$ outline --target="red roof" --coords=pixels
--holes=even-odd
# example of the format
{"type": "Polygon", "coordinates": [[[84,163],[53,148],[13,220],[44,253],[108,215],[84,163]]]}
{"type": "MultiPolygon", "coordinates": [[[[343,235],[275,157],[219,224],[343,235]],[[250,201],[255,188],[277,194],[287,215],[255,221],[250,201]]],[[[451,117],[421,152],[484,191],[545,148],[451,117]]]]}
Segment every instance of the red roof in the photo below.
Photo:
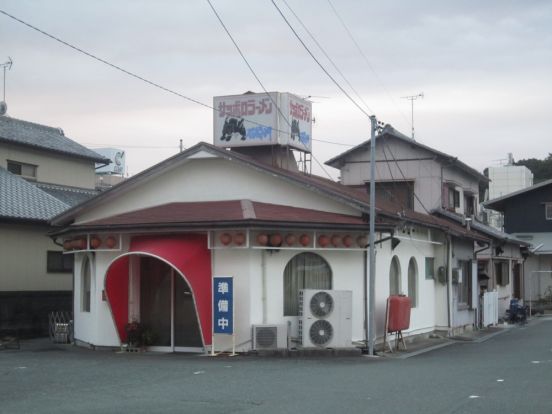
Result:
{"type": "Polygon", "coordinates": [[[295,207],[257,202],[246,200],[233,200],[231,201],[194,202],[182,202],[170,203],[116,215],[85,223],[77,227],[129,226],[178,224],[178,225],[206,223],[216,225],[216,224],[247,221],[254,222],[299,223],[306,225],[312,224],[339,225],[349,225],[366,227],[368,223],[360,216],[353,216],[295,207]]]}

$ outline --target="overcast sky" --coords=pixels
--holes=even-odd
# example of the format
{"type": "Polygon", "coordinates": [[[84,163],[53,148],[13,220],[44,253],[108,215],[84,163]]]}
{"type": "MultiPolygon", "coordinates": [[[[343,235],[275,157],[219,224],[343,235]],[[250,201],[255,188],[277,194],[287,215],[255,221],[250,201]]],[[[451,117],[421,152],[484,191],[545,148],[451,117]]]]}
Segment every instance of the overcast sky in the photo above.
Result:
{"type": "MultiPolygon", "coordinates": [[[[333,5],[362,49],[360,54],[326,0],[286,0],[379,119],[410,135],[410,102],[400,97],[424,92],[425,98],[415,102],[416,140],[452,155],[480,170],[513,153],[515,159],[546,156],[552,149],[552,1],[404,1],[332,0],[333,5]]],[[[200,141],[212,142],[212,111],[138,81],[54,41],[5,16],[0,14],[0,62],[11,56],[15,63],[7,78],[8,114],[13,117],[63,128],[67,136],[92,148],[109,146],[127,150],[127,167],[131,175],[177,152],[180,138],[187,148],[200,141]]],[[[261,90],[220,25],[206,1],[45,1],[1,0],[0,9],[126,69],[204,103],[212,104],[212,97],[261,90]]],[[[332,83],[300,45],[269,0],[211,0],[267,89],[313,97],[313,138],[355,145],[369,138],[369,121],[332,83]]],[[[311,40],[282,0],[276,1],[321,62],[346,89],[350,88],[311,40]]],[[[313,145],[314,155],[321,163],[349,148],[315,141],[313,145]]],[[[327,166],[334,178],[338,172],[327,166]]],[[[313,162],[313,171],[322,173],[313,162]]]]}

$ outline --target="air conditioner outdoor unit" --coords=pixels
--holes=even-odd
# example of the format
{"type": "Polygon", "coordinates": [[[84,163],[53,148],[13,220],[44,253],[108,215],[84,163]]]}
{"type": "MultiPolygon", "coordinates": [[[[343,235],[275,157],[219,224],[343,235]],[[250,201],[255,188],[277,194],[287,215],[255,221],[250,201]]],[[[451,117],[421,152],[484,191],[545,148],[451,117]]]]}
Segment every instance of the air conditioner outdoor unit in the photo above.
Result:
{"type": "Polygon", "coordinates": [[[299,340],[303,348],[348,348],[352,347],[352,291],[306,289],[300,291],[299,304],[299,340]]]}
{"type": "Polygon", "coordinates": [[[252,325],[252,336],[253,350],[264,350],[287,349],[288,345],[287,336],[287,325],[267,324],[262,325],[252,325]]]}

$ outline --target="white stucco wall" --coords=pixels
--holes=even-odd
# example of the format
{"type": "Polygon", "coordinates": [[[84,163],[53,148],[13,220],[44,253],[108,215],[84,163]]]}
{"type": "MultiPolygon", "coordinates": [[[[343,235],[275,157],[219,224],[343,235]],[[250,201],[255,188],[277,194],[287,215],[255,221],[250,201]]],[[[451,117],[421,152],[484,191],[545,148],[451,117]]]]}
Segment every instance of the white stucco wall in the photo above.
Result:
{"type": "Polygon", "coordinates": [[[76,223],[80,223],[126,212],[172,202],[193,202],[250,199],[254,201],[264,202],[352,215],[359,215],[358,210],[347,206],[330,198],[305,189],[301,186],[287,182],[280,178],[218,158],[195,159],[165,172],[161,175],[125,192],[119,192],[114,199],[107,200],[99,206],[77,218],[76,223]]]}

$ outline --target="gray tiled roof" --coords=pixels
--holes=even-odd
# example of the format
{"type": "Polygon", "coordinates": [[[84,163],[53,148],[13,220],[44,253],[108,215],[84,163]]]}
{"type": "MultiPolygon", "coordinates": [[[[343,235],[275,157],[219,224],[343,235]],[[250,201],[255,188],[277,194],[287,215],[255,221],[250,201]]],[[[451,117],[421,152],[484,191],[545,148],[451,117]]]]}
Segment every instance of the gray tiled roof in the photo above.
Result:
{"type": "Polygon", "coordinates": [[[0,217],[11,219],[21,219],[46,221],[52,217],[61,213],[69,208],[70,206],[38,188],[37,186],[16,175],[12,174],[0,166],[0,217]]]}
{"type": "Polygon", "coordinates": [[[66,137],[61,129],[46,126],[5,116],[0,116],[0,141],[8,142],[13,144],[29,146],[83,158],[92,160],[96,162],[105,162],[108,160],[101,155],[89,149],[66,137]]]}
{"type": "Polygon", "coordinates": [[[72,207],[85,201],[99,193],[100,192],[92,189],[86,189],[50,184],[40,183],[36,183],[36,186],[43,191],[55,197],[55,198],[72,207]]]}

